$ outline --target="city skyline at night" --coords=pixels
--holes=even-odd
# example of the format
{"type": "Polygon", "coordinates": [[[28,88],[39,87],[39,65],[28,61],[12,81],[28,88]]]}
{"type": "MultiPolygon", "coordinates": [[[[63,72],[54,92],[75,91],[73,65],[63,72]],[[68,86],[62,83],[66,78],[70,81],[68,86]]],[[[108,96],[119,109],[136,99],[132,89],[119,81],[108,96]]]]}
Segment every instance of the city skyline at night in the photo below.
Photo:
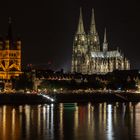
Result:
{"type": "Polygon", "coordinates": [[[99,33],[101,42],[103,41],[103,36],[104,28],[107,27],[108,31],[108,41],[110,46],[119,47],[125,55],[130,61],[133,69],[140,68],[139,59],[140,59],[139,50],[139,41],[138,37],[139,31],[139,20],[138,18],[139,14],[138,9],[138,5],[135,0],[133,3],[127,2],[112,2],[108,1],[104,2],[96,1],[74,1],[66,2],[62,1],[56,2],[55,1],[49,2],[45,1],[37,2],[29,1],[31,2],[20,2],[20,3],[16,0],[12,1],[8,1],[2,2],[2,7],[0,10],[0,15],[1,19],[0,26],[0,35],[3,36],[7,33],[8,17],[10,16],[12,17],[13,29],[16,35],[20,36],[23,42],[22,47],[22,61],[23,65],[31,64],[40,65],[47,65],[51,63],[56,70],[63,68],[70,71],[71,64],[72,50],[73,40],[74,36],[77,26],[79,14],[79,10],[80,6],[82,7],[84,16],[84,22],[86,30],[89,30],[88,27],[90,23],[91,9],[94,8],[96,12],[97,23],[98,25],[97,29],[99,33]]]}

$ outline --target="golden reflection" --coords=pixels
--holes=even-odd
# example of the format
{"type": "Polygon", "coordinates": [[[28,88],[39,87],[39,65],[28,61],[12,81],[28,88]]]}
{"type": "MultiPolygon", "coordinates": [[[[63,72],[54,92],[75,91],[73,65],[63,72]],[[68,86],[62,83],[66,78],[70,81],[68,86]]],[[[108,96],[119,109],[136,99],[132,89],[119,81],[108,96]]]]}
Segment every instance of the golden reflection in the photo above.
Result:
{"type": "Polygon", "coordinates": [[[40,139],[41,135],[44,135],[45,138],[46,129],[50,134],[49,134],[53,139],[54,127],[54,116],[53,105],[51,105],[51,112],[49,112],[49,105],[48,105],[46,109],[46,106],[32,106],[26,105],[24,106],[20,106],[16,107],[10,106],[4,106],[0,107],[0,140],[18,140],[24,138],[25,140],[29,140],[33,138],[31,138],[32,135],[36,136],[34,137],[40,139]],[[48,119],[50,114],[50,119],[47,120],[47,117],[48,119]],[[46,128],[47,126],[51,128],[48,129],[46,128]],[[47,123],[45,122],[48,121],[47,123]],[[51,134],[50,132],[51,129],[51,134]],[[47,110],[48,112],[46,112],[47,110]]]}
{"type": "Polygon", "coordinates": [[[64,111],[63,104],[59,104],[56,109],[53,104],[49,105],[35,105],[29,106],[31,105],[17,106],[19,107],[13,106],[0,106],[0,140],[18,140],[23,139],[27,140],[34,139],[55,139],[57,134],[58,139],[62,140],[66,138],[67,128],[69,127],[71,128],[67,130],[71,130],[70,134],[75,134],[70,138],[77,139],[83,137],[86,139],[106,139],[111,140],[115,137],[119,139],[122,136],[126,136],[126,139],[129,139],[129,136],[133,135],[132,139],[140,139],[140,103],[115,103],[111,104],[103,103],[91,105],[90,103],[86,105],[76,105],[65,112],[70,114],[64,115],[64,111]],[[118,138],[116,134],[120,134],[118,138]]]}
{"type": "Polygon", "coordinates": [[[131,109],[132,105],[132,102],[129,102],[129,106],[131,109]]]}
{"type": "Polygon", "coordinates": [[[79,118],[80,120],[79,116],[80,118],[79,113],[80,113],[79,106],[77,105],[75,105],[74,116],[74,136],[77,137],[78,132],[80,125],[81,121],[80,123],[79,118]]]}
{"type": "Polygon", "coordinates": [[[124,102],[122,105],[123,114],[122,115],[123,119],[125,116],[126,110],[126,106],[124,102]]]}
{"type": "Polygon", "coordinates": [[[139,136],[140,138],[140,133],[139,135],[140,131],[140,104],[139,102],[136,106],[135,110],[136,112],[134,118],[135,116],[135,121],[136,127],[135,125],[136,129],[136,132],[135,132],[137,136],[139,136]]]}
{"type": "Polygon", "coordinates": [[[0,111],[1,111],[0,114],[1,119],[0,120],[0,140],[14,140],[19,139],[20,127],[19,122],[19,118],[18,111],[16,114],[16,109],[12,106],[7,106],[3,105],[5,106],[0,107],[1,108],[0,111]]]}
{"type": "Polygon", "coordinates": [[[7,115],[6,110],[6,106],[4,104],[3,109],[3,114],[2,112],[3,116],[3,122],[2,120],[3,124],[2,126],[3,130],[3,137],[5,140],[6,127],[6,113],[7,115]]]}
{"type": "Polygon", "coordinates": [[[30,139],[30,134],[29,136],[30,128],[30,106],[29,105],[25,105],[25,114],[26,120],[25,118],[26,123],[25,121],[26,125],[26,133],[27,139],[30,139]]]}
{"type": "Polygon", "coordinates": [[[59,105],[60,112],[59,114],[60,116],[59,117],[60,121],[59,119],[60,124],[58,125],[60,125],[59,127],[60,133],[59,131],[60,135],[60,139],[62,140],[63,138],[63,116],[64,110],[63,112],[64,107],[63,109],[63,104],[61,102],[59,105]]]}
{"type": "Polygon", "coordinates": [[[40,127],[41,124],[40,120],[42,119],[40,117],[41,113],[41,105],[38,105],[37,110],[37,130],[38,136],[40,134],[40,130],[41,126],[40,127]]]}
{"type": "Polygon", "coordinates": [[[103,122],[102,119],[102,111],[103,113],[102,107],[102,103],[100,103],[99,106],[99,126],[101,127],[103,122]]]}
{"type": "Polygon", "coordinates": [[[78,107],[78,106],[75,107],[74,118],[74,130],[77,131],[79,123],[79,117],[78,110],[79,112],[78,107]]]}
{"type": "Polygon", "coordinates": [[[88,103],[88,128],[90,128],[91,118],[91,103],[88,103]]]}
{"type": "Polygon", "coordinates": [[[88,131],[93,133],[90,133],[90,137],[93,137],[94,133],[93,135],[94,126],[93,117],[94,113],[93,115],[94,112],[93,111],[94,108],[91,104],[90,102],[88,105],[88,125],[87,123],[88,127],[88,131]]]}
{"type": "Polygon", "coordinates": [[[134,115],[133,116],[134,112],[134,107],[131,103],[131,107],[129,104],[130,108],[129,106],[130,111],[131,115],[130,113],[131,121],[131,125],[133,125],[134,115]]]}
{"type": "Polygon", "coordinates": [[[91,106],[91,110],[93,113],[94,109],[94,106],[91,106]]]}
{"type": "Polygon", "coordinates": [[[20,105],[19,108],[19,113],[22,113],[23,111],[23,106],[20,105]]]}
{"type": "Polygon", "coordinates": [[[15,132],[15,122],[16,124],[15,119],[15,109],[13,109],[12,112],[12,139],[16,139],[14,138],[15,132]]]}
{"type": "Polygon", "coordinates": [[[22,129],[22,124],[23,114],[22,116],[23,112],[23,106],[20,105],[18,109],[19,111],[19,127],[21,131],[22,129]]]}
{"type": "Polygon", "coordinates": [[[106,112],[107,108],[107,103],[103,103],[103,117],[104,127],[106,127],[106,118],[107,110],[106,112]]]}

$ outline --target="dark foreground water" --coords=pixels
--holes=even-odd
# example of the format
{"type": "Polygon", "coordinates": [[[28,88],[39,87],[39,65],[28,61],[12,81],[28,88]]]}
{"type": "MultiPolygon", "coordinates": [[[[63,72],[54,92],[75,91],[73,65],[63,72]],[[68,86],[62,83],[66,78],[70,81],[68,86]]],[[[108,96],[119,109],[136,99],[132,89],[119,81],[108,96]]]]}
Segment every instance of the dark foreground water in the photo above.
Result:
{"type": "Polygon", "coordinates": [[[30,105],[16,106],[0,105],[0,140],[65,140],[123,140],[121,139],[129,140],[136,140],[140,139],[140,103],[135,104],[129,103],[128,104],[122,103],[118,103],[108,104],[104,103],[94,104],[89,103],[87,104],[64,104],[52,105],[54,104],[48,105],[30,105]]]}

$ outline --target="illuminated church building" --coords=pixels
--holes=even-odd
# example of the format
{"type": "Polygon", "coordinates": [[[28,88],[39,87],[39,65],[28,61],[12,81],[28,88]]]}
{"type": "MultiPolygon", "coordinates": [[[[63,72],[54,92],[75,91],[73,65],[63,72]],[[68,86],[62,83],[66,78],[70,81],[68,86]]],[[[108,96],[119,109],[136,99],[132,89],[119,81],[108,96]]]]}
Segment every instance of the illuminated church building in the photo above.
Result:
{"type": "Polygon", "coordinates": [[[12,30],[11,19],[9,19],[9,24],[8,33],[5,39],[1,38],[0,39],[0,79],[8,80],[12,78],[13,77],[19,76],[21,73],[21,40],[19,39],[18,38],[15,42],[12,35],[12,30]]]}
{"type": "Polygon", "coordinates": [[[72,61],[71,71],[74,72],[85,74],[104,74],[110,72],[111,72],[114,70],[129,70],[130,68],[130,63],[127,58],[126,59],[122,53],[118,50],[109,50],[108,45],[106,34],[106,30],[105,28],[104,37],[104,41],[101,49],[100,45],[98,31],[97,33],[95,22],[94,11],[92,8],[92,14],[91,21],[90,30],[87,35],[84,30],[83,20],[82,17],[82,12],[80,8],[80,12],[78,28],[74,38],[73,46],[72,61]]]}

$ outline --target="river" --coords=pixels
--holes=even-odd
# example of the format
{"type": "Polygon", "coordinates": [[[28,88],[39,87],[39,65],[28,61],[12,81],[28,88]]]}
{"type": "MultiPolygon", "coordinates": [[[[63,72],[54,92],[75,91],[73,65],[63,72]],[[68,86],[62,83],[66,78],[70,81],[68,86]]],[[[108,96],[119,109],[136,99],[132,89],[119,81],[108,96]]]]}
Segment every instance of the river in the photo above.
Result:
{"type": "Polygon", "coordinates": [[[120,103],[116,102],[111,104],[104,103],[100,103],[92,104],[94,103],[80,104],[74,103],[68,104],[64,103],[46,105],[48,104],[40,105],[21,105],[17,106],[7,105],[0,105],[0,140],[123,140],[121,139],[130,140],[140,140],[140,103],[120,103]]]}

